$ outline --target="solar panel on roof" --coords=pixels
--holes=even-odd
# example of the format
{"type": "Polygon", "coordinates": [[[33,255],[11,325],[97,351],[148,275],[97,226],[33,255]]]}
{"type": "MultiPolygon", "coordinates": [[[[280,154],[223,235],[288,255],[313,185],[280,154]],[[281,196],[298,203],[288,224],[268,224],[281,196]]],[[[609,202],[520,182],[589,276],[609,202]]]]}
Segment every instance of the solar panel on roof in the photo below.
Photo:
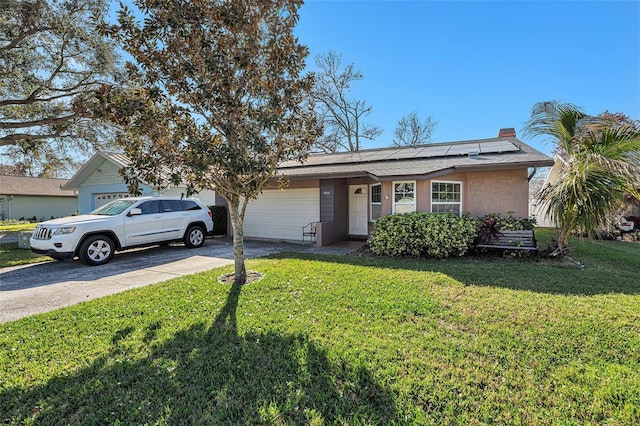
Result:
{"type": "Polygon", "coordinates": [[[381,161],[389,159],[395,159],[399,157],[399,150],[397,149],[392,149],[390,150],[382,150],[377,152],[369,158],[369,161],[381,161]]]}
{"type": "Polygon", "coordinates": [[[447,151],[447,155],[464,155],[468,154],[469,151],[477,151],[479,150],[478,145],[477,143],[465,143],[467,144],[452,145],[448,152],[447,151]]]}
{"type": "Polygon", "coordinates": [[[426,145],[414,147],[391,148],[340,153],[311,155],[303,165],[296,162],[284,162],[280,167],[284,168],[306,166],[334,165],[354,163],[362,163],[395,160],[427,158],[467,155],[471,152],[479,152],[479,154],[485,154],[505,152],[518,152],[520,148],[507,139],[484,141],[471,141],[462,143],[440,144],[426,145]]]}
{"type": "Polygon", "coordinates": [[[517,151],[520,149],[511,142],[507,140],[496,140],[498,141],[482,142],[479,143],[480,147],[480,153],[488,153],[511,152],[517,151]]]}
{"type": "Polygon", "coordinates": [[[429,146],[425,148],[422,152],[422,157],[430,157],[441,156],[446,155],[446,154],[450,147],[450,145],[445,145],[447,146],[429,146]]]}

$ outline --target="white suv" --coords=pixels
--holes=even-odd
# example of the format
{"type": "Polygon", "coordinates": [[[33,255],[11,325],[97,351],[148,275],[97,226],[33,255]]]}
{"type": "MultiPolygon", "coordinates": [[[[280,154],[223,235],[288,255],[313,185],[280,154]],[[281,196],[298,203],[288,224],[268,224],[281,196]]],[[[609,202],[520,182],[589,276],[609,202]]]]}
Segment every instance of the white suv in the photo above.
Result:
{"type": "Polygon", "coordinates": [[[39,223],[30,239],[31,251],[44,254],[59,260],[76,256],[85,264],[94,266],[104,264],[110,261],[115,251],[135,247],[181,241],[189,248],[201,247],[204,243],[206,235],[212,232],[213,226],[211,211],[198,198],[160,197],[134,197],[115,200],[95,210],[89,214],[62,218],[39,223]]]}

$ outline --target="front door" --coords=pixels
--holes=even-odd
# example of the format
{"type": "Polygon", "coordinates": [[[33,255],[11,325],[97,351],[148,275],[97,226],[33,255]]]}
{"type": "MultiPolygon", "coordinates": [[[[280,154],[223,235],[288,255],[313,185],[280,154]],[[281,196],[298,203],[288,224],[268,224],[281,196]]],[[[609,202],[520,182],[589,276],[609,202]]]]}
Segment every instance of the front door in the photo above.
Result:
{"type": "Polygon", "coordinates": [[[367,185],[349,185],[349,235],[368,235],[368,223],[367,216],[368,212],[367,207],[368,202],[367,185]]]}

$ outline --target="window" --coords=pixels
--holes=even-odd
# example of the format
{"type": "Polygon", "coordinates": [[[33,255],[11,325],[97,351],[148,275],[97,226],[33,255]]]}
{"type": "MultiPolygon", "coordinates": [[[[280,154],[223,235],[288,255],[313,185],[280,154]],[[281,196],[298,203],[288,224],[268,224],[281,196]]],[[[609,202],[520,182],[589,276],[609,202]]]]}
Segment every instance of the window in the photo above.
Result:
{"type": "Polygon", "coordinates": [[[201,208],[198,204],[191,200],[181,200],[182,208],[185,211],[196,210],[200,210],[201,208]]]}
{"type": "Polygon", "coordinates": [[[393,182],[394,193],[393,213],[402,213],[413,212],[416,210],[415,197],[415,189],[416,185],[415,181],[405,181],[401,182],[393,182]]]}
{"type": "Polygon", "coordinates": [[[137,201],[135,200],[116,200],[104,205],[93,211],[89,214],[100,215],[114,216],[121,213],[137,201]]]}
{"type": "Polygon", "coordinates": [[[180,200],[161,200],[161,212],[167,213],[168,212],[177,212],[182,211],[182,205],[180,200]]]}
{"type": "Polygon", "coordinates": [[[139,207],[141,211],[141,214],[145,215],[146,214],[157,214],[159,211],[158,205],[158,201],[157,200],[153,200],[151,201],[147,201],[140,204],[139,207]]]}
{"type": "Polygon", "coordinates": [[[382,186],[380,183],[371,185],[370,190],[371,197],[370,201],[371,205],[371,221],[375,221],[381,216],[382,196],[382,186]]]}
{"type": "Polygon", "coordinates": [[[431,211],[434,213],[451,213],[460,216],[462,213],[462,182],[432,181],[431,188],[431,211]]]}

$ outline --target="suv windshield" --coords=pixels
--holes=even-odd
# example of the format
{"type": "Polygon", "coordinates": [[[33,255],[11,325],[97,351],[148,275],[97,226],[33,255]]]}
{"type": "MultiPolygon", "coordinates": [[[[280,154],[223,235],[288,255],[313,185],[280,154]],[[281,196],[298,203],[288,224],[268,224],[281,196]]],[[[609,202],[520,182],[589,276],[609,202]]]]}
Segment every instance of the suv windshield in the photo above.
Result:
{"type": "Polygon", "coordinates": [[[138,200],[127,200],[122,199],[113,201],[91,212],[90,214],[97,215],[102,215],[113,216],[117,215],[121,213],[137,201],[138,200]]]}

